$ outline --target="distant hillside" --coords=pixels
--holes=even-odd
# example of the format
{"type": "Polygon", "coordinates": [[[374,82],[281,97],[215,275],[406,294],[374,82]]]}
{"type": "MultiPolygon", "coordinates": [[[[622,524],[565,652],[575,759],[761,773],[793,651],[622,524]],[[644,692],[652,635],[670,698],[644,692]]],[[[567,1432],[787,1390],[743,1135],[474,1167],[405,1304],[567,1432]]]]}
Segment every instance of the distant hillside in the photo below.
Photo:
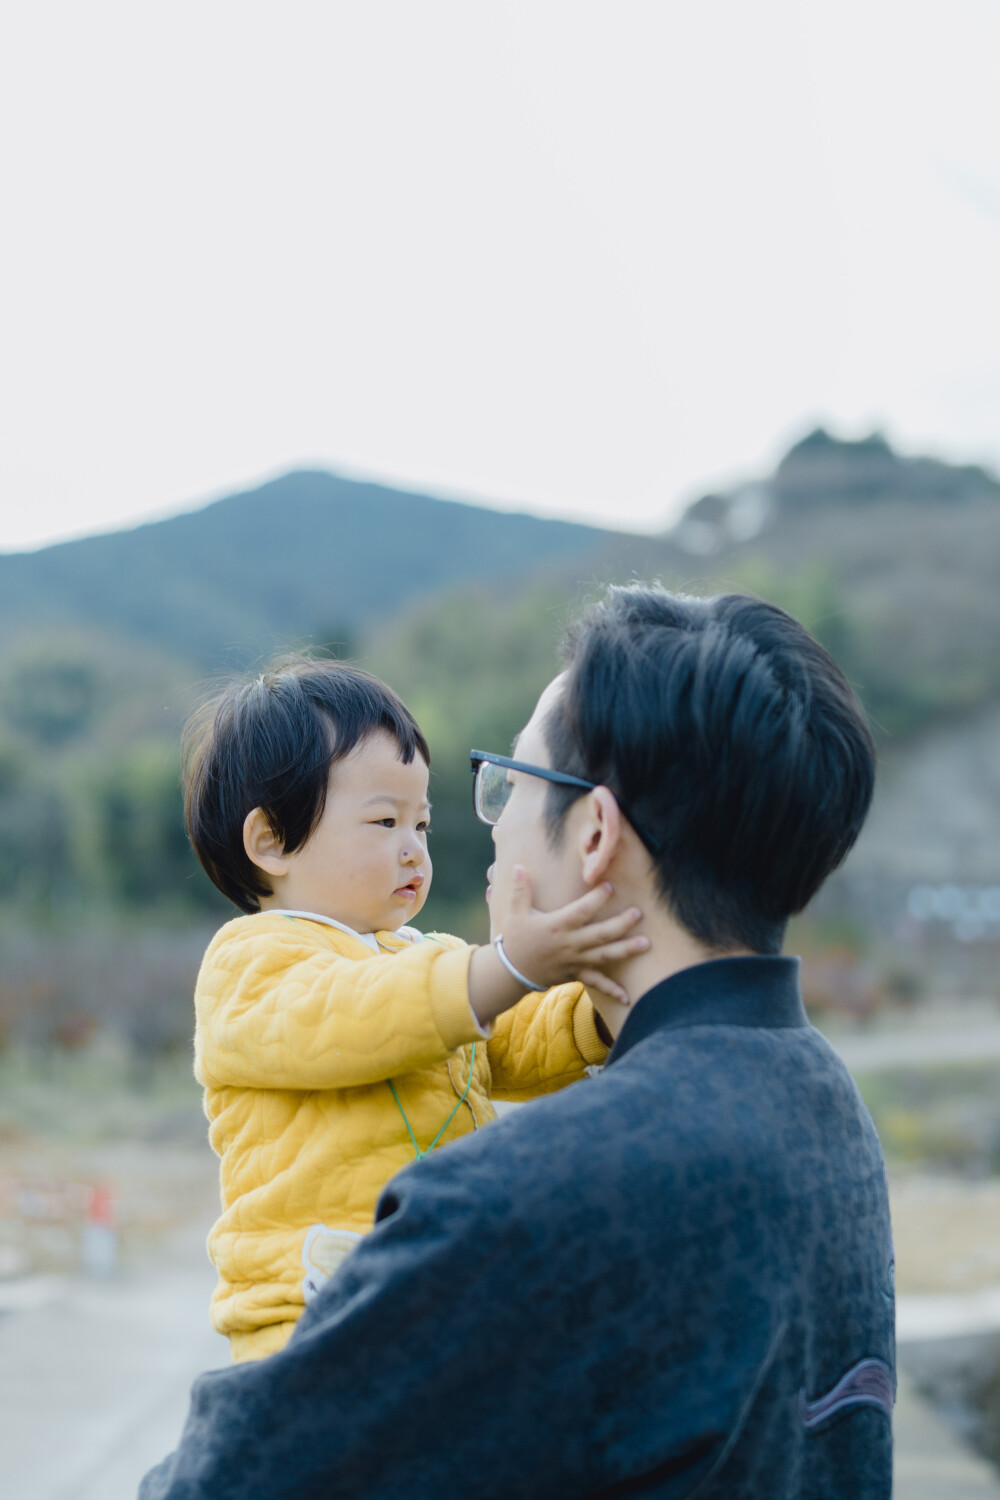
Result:
{"type": "Polygon", "coordinates": [[[586,597],[608,580],[660,577],[668,587],[694,593],[746,588],[778,603],[806,622],[840,661],[873,717],[882,761],[875,810],[857,851],[829,894],[848,889],[859,925],[894,931],[912,879],[1000,883],[1000,807],[995,796],[1000,734],[1000,486],[982,471],[896,455],[880,438],[848,444],[817,433],[789,453],[773,476],[697,502],[665,538],[611,539],[585,562],[551,564],[544,574],[515,588],[458,591],[416,607],[365,636],[365,663],[397,685],[426,726],[435,755],[435,832],[450,854],[440,862],[436,889],[456,905],[489,858],[489,840],[469,823],[466,753],[471,743],[502,751],[526,719],[539,688],[553,675],[557,638],[586,597]]]}
{"type": "Polygon", "coordinates": [[[669,538],[695,555],[721,554],[762,534],[776,542],[779,523],[783,527],[793,520],[814,524],[823,512],[836,512],[844,522],[888,501],[949,511],[979,503],[1000,508],[1000,482],[981,467],[951,464],[925,456],[910,457],[897,454],[880,433],[858,441],[838,440],[820,427],[792,446],[769,477],[743,483],[731,491],[706,495],[689,507],[683,519],[669,532],[669,538]]]}
{"type": "Polygon", "coordinates": [[[841,442],[818,430],[791,449],[772,476],[696,501],[669,536],[715,586],[745,586],[784,605],[813,628],[844,665],[884,734],[903,737],[956,714],[967,714],[1000,696],[1000,482],[981,469],[897,455],[878,434],[861,442],[841,442]]]}
{"type": "Polygon", "coordinates": [[[32,553],[0,556],[0,639],[42,627],[81,626],[127,635],[208,667],[229,651],[250,659],[294,638],[355,640],[358,632],[412,602],[453,586],[521,579],[547,566],[576,558],[607,544],[610,534],[595,528],[495,511],[315,472],[300,472],[171,519],[120,532],[57,545],[32,553]]]}
{"type": "Polygon", "coordinates": [[[1000,485],[982,470],[899,456],[879,437],[848,444],[817,432],[792,449],[773,474],[698,501],[668,535],[643,537],[509,515],[313,474],[295,475],[172,521],[0,560],[0,821],[0,907],[60,920],[73,912],[170,911],[183,921],[213,901],[184,840],[179,803],[177,745],[180,724],[206,675],[296,641],[329,642],[397,687],[422,723],[432,749],[435,879],[426,922],[473,936],[482,931],[481,892],[491,839],[471,816],[468,753],[471,744],[504,751],[556,666],[556,645],[564,626],[606,582],[656,578],[680,591],[751,590],[784,606],[814,630],[841,663],[875,720],[883,769],[871,826],[844,876],[867,923],[876,889],[888,904],[874,925],[889,931],[907,898],[909,878],[1000,882],[1000,835],[989,765],[1000,761],[1000,485]]]}

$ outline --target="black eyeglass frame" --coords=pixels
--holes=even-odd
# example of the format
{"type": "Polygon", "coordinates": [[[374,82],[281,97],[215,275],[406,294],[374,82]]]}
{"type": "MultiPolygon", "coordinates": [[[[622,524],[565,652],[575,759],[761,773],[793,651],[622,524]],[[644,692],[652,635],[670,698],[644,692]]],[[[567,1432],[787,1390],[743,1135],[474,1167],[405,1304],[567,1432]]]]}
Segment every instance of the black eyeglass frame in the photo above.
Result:
{"type": "MultiPolygon", "coordinates": [[[[487,763],[535,776],[553,783],[577,788],[581,792],[595,789],[599,784],[576,776],[480,750],[470,750],[470,760],[473,777],[473,804],[476,818],[488,826],[494,826],[480,813],[476,792],[479,771],[482,764],[487,763]]],[[[615,799],[620,809],[648,851],[654,855],[660,851],[662,845],[635,821],[629,811],[616,796],[615,799]]]]}

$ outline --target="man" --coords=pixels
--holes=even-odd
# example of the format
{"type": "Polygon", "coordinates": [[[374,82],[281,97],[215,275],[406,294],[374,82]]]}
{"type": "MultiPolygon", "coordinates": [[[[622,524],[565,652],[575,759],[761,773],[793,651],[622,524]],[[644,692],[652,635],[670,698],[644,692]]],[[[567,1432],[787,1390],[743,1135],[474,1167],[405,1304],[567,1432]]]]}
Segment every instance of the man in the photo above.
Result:
{"type": "Polygon", "coordinates": [[[895,1350],[891,1242],[884,1170],[876,1134],[848,1074],[803,1013],[796,960],[779,956],[785,926],[852,846],[871,800],[874,752],[861,713],[840,671],[800,626],[774,607],[735,595],[699,601],[636,587],[614,590],[570,633],[566,671],[547,688],[517,744],[515,760],[475,755],[477,811],[496,826],[490,909],[496,937],[515,894],[514,865],[528,871],[537,905],[549,910],[608,880],[621,904],[641,907],[650,947],[608,970],[631,998],[627,1006],[595,997],[614,1045],[600,1073],[404,1170],[382,1194],[376,1227],[304,1315],[288,1348],[266,1361],[201,1377],[179,1450],[144,1481],[143,1500],[245,1497],[542,1497],[685,1496],[884,1500],[890,1493],[895,1350]]]}

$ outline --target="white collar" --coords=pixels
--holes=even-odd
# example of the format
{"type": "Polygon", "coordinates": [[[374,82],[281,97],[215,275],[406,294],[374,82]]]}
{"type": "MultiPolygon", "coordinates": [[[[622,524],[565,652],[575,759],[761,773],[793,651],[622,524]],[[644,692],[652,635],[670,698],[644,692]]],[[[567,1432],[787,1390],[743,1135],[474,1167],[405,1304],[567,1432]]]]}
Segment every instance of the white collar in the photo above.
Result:
{"type": "MultiPolygon", "coordinates": [[[[287,909],[269,909],[269,915],[282,915],[293,918],[301,918],[330,926],[358,939],[377,954],[380,950],[374,932],[362,933],[357,931],[349,926],[327,916],[311,912],[287,909]]],[[[423,942],[423,936],[416,928],[402,925],[395,933],[411,943],[423,942]]]]}

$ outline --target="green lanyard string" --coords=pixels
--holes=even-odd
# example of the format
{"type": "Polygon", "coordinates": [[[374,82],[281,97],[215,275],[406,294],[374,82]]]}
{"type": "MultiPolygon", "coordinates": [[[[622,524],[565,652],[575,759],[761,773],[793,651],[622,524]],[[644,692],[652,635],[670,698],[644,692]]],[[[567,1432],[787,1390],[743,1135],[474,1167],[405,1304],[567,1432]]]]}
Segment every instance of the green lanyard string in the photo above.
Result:
{"type": "Polygon", "coordinates": [[[435,1148],[468,1096],[471,1087],[475,1059],[476,1043],[472,1043],[469,1074],[464,1091],[438,1132],[425,1150],[420,1149],[410,1123],[391,1079],[386,1080],[402,1117],[408,1134],[418,1160],[422,1159],[435,1148]]]}
{"type": "MultiPolygon", "coordinates": [[[[428,1147],[424,1150],[420,1149],[417,1142],[392,1080],[386,1080],[402,1117],[408,1134],[418,1160],[430,1153],[439,1142],[469,1094],[473,1076],[476,1048],[476,1043],[472,1043],[469,1074],[463,1093],[428,1147]]],[[[297,914],[286,912],[282,914],[295,921],[297,914]]],[[[397,950],[383,948],[383,951],[391,953],[397,950]]],[[[436,941],[432,936],[427,940],[436,941]]]]}

